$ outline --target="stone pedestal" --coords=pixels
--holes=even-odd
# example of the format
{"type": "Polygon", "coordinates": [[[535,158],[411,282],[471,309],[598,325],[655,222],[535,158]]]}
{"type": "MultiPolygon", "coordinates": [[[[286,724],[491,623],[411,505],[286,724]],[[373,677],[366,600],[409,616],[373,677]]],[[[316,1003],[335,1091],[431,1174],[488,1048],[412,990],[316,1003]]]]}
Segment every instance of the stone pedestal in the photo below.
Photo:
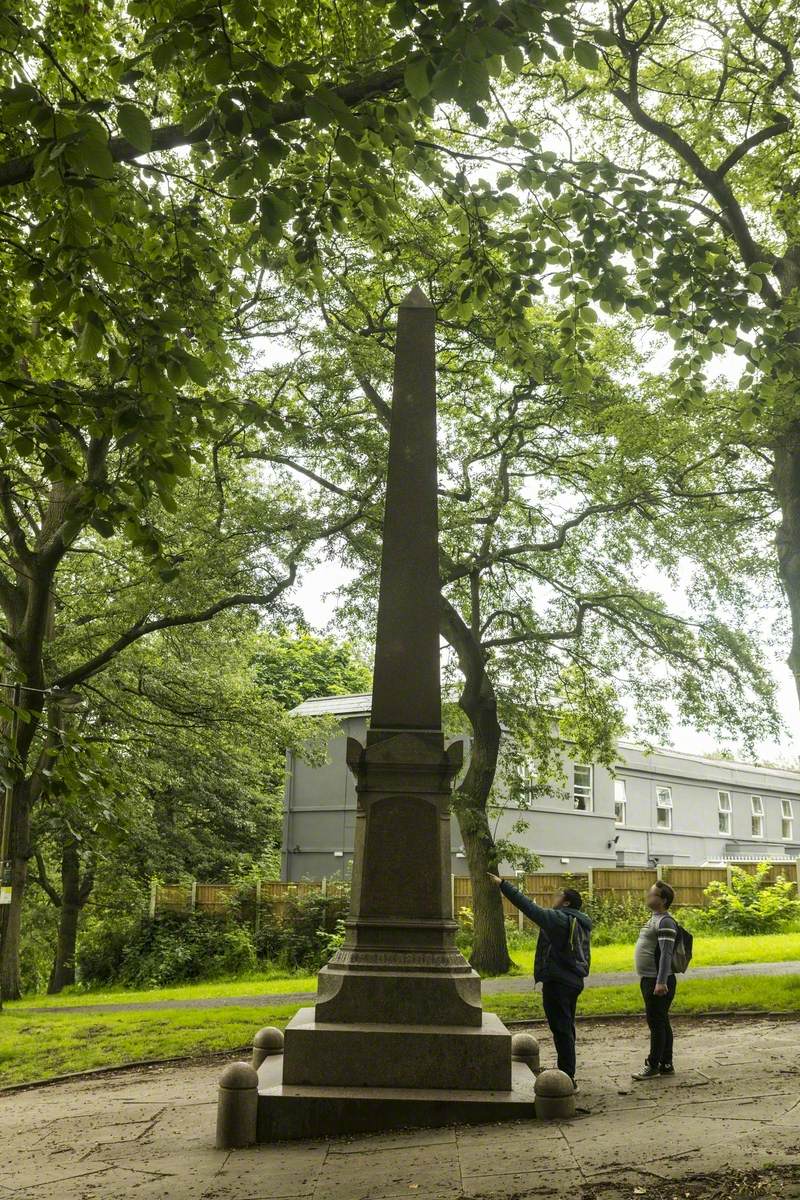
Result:
{"type": "Polygon", "coordinates": [[[421,291],[415,287],[399,308],[371,720],[365,745],[349,738],[346,759],[356,778],[357,806],[351,908],[344,945],[319,973],[317,1008],[301,1010],[285,1030],[284,1054],[267,1057],[259,1072],[258,1139],[265,1140],[534,1115],[533,1075],[523,1063],[512,1063],[511,1036],[496,1016],[482,1012],[479,978],[456,948],[450,885],[450,805],[452,782],[462,763],[461,743],[445,748],[441,725],[439,646],[440,582],[438,568],[434,309],[421,291]]]}
{"type": "Polygon", "coordinates": [[[439,1127],[454,1124],[481,1124],[512,1120],[529,1120],[535,1117],[534,1075],[524,1063],[511,1063],[511,1084],[507,1090],[468,1089],[367,1087],[347,1086],[310,1086],[285,1083],[280,1055],[265,1060],[259,1071],[257,1141],[264,1142],[317,1138],[347,1134],[379,1132],[396,1129],[439,1127]]]}

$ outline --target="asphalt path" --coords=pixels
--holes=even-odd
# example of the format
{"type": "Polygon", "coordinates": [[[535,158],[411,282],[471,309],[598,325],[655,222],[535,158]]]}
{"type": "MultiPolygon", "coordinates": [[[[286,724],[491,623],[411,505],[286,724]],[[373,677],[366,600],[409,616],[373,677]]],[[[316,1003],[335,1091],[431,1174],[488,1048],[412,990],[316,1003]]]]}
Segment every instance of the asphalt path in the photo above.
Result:
{"type": "MultiPolygon", "coordinates": [[[[274,1007],[293,1004],[313,1003],[317,994],[312,992],[284,992],[252,995],[222,996],[81,1005],[25,1006],[24,1011],[35,1013],[75,1013],[96,1014],[141,1011],[209,1009],[224,1007],[274,1007]]],[[[686,979],[702,979],[747,976],[783,976],[800,974],[800,960],[763,963],[748,963],[690,968],[686,979]]],[[[528,993],[534,990],[533,977],[525,975],[483,979],[482,987],[484,994],[528,993]]],[[[632,972],[602,972],[591,974],[585,982],[587,987],[602,987],[638,983],[638,977],[632,972]]]]}

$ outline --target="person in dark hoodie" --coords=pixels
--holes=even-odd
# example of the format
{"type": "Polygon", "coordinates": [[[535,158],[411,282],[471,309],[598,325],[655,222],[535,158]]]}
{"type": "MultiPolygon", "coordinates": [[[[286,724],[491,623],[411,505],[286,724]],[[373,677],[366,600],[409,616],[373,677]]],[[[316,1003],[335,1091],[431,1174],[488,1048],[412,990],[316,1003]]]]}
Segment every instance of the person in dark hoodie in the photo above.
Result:
{"type": "Polygon", "coordinates": [[[575,1017],[577,1002],[590,968],[590,942],[592,921],[582,909],[582,897],[573,888],[562,891],[552,908],[543,908],[532,901],[510,883],[489,872],[505,897],[539,927],[534,964],[534,980],[542,983],[543,1008],[556,1047],[558,1068],[569,1076],[575,1085],[576,1057],[575,1017]]]}

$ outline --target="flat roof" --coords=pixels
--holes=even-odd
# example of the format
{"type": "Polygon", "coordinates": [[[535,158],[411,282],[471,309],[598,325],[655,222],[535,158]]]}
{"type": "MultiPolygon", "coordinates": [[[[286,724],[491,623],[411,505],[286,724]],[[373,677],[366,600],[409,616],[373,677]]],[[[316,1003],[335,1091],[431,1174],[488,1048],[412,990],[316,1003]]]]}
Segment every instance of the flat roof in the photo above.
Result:
{"type": "Polygon", "coordinates": [[[371,693],[338,695],[308,699],[292,709],[290,715],[309,716],[361,716],[370,714],[372,698],[371,693]]]}
{"type": "MultiPolygon", "coordinates": [[[[713,765],[719,768],[729,767],[761,772],[776,777],[792,777],[800,781],[800,770],[789,768],[774,768],[732,759],[705,756],[663,747],[647,747],[635,742],[620,739],[617,744],[621,750],[634,750],[648,757],[659,755],[687,761],[713,765]]],[[[291,715],[308,716],[369,716],[371,709],[371,693],[360,693],[314,698],[305,701],[291,710],[291,715]]]]}

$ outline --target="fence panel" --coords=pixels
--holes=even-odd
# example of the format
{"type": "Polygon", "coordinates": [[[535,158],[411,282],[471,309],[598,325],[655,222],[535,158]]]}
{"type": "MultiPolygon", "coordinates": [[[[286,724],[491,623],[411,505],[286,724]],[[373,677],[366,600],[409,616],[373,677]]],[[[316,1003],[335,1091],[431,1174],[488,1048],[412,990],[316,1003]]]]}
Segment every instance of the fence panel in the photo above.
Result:
{"type": "Polygon", "coordinates": [[[228,912],[239,891],[237,885],[223,884],[203,884],[197,883],[195,897],[195,908],[200,911],[215,915],[223,915],[228,912]]]}
{"type": "MultiPolygon", "coordinates": [[[[546,872],[507,878],[538,904],[549,908],[564,887],[572,887],[587,897],[591,893],[601,901],[629,896],[639,900],[660,875],[676,890],[676,904],[699,907],[706,904],[705,889],[713,880],[726,881],[729,867],[672,866],[665,865],[658,871],[652,868],[594,868],[591,873],[567,874],[546,872]]],[[[220,914],[227,913],[239,890],[234,884],[196,884],[183,885],[153,884],[150,912],[190,912],[193,906],[199,911],[220,914]]],[[[321,892],[330,897],[341,895],[348,887],[347,881],[337,878],[332,880],[298,882],[262,881],[258,887],[262,912],[268,912],[279,922],[284,920],[289,902],[293,899],[300,900],[321,892]]],[[[454,876],[452,882],[454,914],[457,918],[461,908],[472,908],[473,900],[470,876],[454,876]]],[[[800,889],[797,862],[771,863],[768,883],[782,875],[800,889]]],[[[518,910],[503,896],[503,909],[507,918],[519,920],[518,910]]],[[[756,870],[757,863],[732,864],[752,873],[756,870]]],[[[255,913],[255,896],[251,895],[246,911],[255,913]]]]}
{"type": "Polygon", "coordinates": [[[705,888],[713,881],[727,882],[727,868],[676,866],[666,866],[661,870],[662,878],[674,888],[676,894],[675,901],[676,906],[704,907],[708,902],[708,898],[704,895],[705,888]]]}
{"type": "Polygon", "coordinates": [[[154,907],[155,911],[178,912],[189,912],[192,908],[192,885],[167,885],[157,884],[155,891],[154,907]]]}
{"type": "Polygon", "coordinates": [[[594,868],[593,873],[593,896],[601,900],[621,898],[628,895],[641,897],[652,885],[658,877],[656,870],[649,868],[618,868],[594,868]]]}

